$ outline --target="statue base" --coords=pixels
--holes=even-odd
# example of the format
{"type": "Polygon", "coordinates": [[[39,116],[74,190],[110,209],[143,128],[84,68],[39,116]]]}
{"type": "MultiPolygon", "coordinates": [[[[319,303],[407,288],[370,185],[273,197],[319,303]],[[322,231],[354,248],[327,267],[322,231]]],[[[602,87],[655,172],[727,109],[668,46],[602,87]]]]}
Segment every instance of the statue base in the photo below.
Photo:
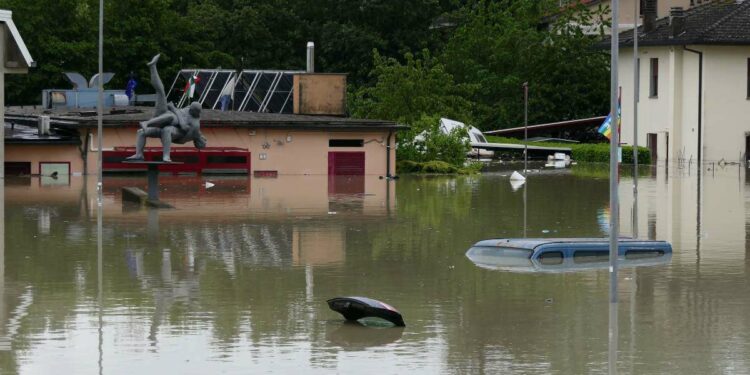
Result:
{"type": "Polygon", "coordinates": [[[143,165],[147,166],[148,189],[148,200],[150,205],[153,206],[162,208],[171,207],[171,206],[159,200],[159,187],[158,180],[159,172],[158,168],[160,165],[181,164],[185,164],[181,162],[149,161],[139,160],[124,160],[123,163],[138,165],[143,165]]]}

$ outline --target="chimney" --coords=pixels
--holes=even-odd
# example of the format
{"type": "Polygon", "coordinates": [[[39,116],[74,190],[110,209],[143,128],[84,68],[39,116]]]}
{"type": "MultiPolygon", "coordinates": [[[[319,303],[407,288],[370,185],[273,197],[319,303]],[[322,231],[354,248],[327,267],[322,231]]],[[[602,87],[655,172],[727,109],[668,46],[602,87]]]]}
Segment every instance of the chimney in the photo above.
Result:
{"type": "Polygon", "coordinates": [[[643,0],[643,32],[649,32],[654,30],[657,17],[657,0],[643,0]]]}
{"type": "Polygon", "coordinates": [[[46,135],[50,135],[50,117],[45,115],[43,115],[38,117],[38,135],[41,136],[46,135]]]}
{"type": "Polygon", "coordinates": [[[306,72],[308,73],[312,73],[315,71],[314,66],[314,42],[311,41],[307,43],[307,65],[306,72]]]}
{"type": "Polygon", "coordinates": [[[681,7],[672,7],[670,10],[670,37],[674,38],[685,32],[685,23],[686,17],[684,9],[681,7]]]}

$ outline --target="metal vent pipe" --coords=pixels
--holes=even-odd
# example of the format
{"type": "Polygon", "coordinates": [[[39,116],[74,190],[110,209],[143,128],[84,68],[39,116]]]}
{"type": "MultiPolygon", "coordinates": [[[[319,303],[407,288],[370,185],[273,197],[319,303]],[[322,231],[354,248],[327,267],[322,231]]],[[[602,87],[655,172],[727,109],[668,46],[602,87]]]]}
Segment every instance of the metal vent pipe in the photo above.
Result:
{"type": "Polygon", "coordinates": [[[307,43],[307,65],[306,72],[308,73],[312,73],[315,71],[314,66],[314,49],[315,47],[314,42],[311,41],[307,43]]]}

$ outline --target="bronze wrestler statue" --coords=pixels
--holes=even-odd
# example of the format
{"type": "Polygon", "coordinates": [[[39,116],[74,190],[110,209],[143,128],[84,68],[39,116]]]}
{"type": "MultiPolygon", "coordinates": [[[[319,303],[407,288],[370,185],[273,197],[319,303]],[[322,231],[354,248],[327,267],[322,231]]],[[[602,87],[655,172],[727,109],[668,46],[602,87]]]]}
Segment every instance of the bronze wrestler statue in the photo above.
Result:
{"type": "Polygon", "coordinates": [[[167,103],[164,87],[157,70],[156,65],[160,56],[158,53],[148,64],[152,85],[156,91],[155,112],[153,118],[140,123],[141,129],[137,130],[136,147],[136,153],[126,160],[144,160],[143,149],[146,143],[146,138],[160,138],[163,148],[163,161],[170,162],[170,151],[172,143],[182,144],[192,141],[196,148],[201,149],[206,148],[206,140],[200,132],[200,125],[201,103],[193,102],[186,108],[178,109],[171,102],[167,103]]]}

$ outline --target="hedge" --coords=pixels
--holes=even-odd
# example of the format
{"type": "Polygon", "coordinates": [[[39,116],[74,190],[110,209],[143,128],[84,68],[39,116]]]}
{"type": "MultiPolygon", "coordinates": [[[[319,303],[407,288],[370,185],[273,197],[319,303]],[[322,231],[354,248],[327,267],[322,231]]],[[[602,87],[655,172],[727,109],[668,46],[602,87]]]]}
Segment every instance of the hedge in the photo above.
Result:
{"type": "MultiPolygon", "coordinates": [[[[565,143],[543,142],[529,142],[529,145],[552,147],[567,147],[572,149],[571,158],[576,161],[582,162],[609,163],[610,147],[609,143],[565,143]]],[[[520,139],[491,136],[487,136],[488,142],[501,143],[523,144],[524,142],[520,139]]],[[[644,147],[638,147],[638,158],[639,164],[651,164],[650,151],[644,147]]],[[[633,151],[632,146],[622,146],[623,159],[622,164],[633,164],[633,151]]]]}
{"type": "Polygon", "coordinates": [[[482,163],[470,163],[462,167],[457,167],[449,163],[442,161],[417,162],[408,160],[397,161],[397,173],[410,173],[433,174],[472,174],[480,172],[483,165],[482,163]]]}

